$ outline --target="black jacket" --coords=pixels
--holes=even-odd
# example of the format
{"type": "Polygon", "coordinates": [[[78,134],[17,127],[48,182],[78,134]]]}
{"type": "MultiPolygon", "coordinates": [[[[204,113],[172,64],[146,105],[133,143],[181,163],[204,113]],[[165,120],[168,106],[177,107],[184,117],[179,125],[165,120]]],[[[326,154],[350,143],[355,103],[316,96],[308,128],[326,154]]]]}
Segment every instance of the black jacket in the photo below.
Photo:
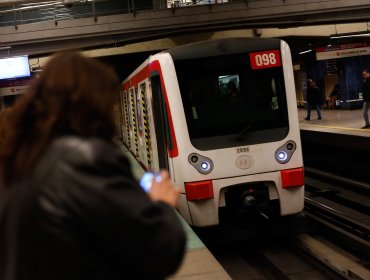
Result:
{"type": "Polygon", "coordinates": [[[370,78],[367,78],[364,83],[363,86],[362,95],[363,93],[363,101],[366,102],[370,102],[370,78]]]}
{"type": "Polygon", "coordinates": [[[307,87],[307,103],[312,106],[321,105],[322,105],[323,101],[323,100],[320,89],[317,87],[307,87]]]}
{"type": "Polygon", "coordinates": [[[97,139],[88,140],[69,137],[59,139],[54,142],[36,166],[32,175],[3,196],[0,215],[0,280],[72,280],[153,279],[162,279],[176,270],[182,260],[185,244],[185,233],[174,209],[164,203],[152,203],[133,178],[128,161],[117,148],[112,145],[97,139]]]}

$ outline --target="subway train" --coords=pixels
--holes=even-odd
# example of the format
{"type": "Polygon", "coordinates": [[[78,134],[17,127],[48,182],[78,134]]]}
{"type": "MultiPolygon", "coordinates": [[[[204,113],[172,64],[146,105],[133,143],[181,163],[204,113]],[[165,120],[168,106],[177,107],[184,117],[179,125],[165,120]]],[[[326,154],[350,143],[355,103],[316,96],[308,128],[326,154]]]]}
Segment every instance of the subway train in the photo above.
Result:
{"type": "Polygon", "coordinates": [[[197,42],[179,46],[150,56],[131,74],[122,82],[119,108],[118,108],[122,141],[145,169],[155,171],[167,168],[174,183],[182,189],[178,211],[188,224],[195,227],[218,225],[236,217],[243,220],[255,214],[267,217],[279,217],[302,212],[304,203],[304,172],[291,56],[288,44],[280,39],[250,38],[227,38],[197,42]]]}

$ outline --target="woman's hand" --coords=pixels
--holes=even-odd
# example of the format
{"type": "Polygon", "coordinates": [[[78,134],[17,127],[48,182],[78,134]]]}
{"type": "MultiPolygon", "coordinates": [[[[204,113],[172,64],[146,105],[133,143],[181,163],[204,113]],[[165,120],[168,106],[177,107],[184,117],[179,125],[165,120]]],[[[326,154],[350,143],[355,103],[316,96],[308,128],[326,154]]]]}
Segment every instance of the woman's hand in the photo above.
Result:
{"type": "Polygon", "coordinates": [[[160,173],[161,180],[158,182],[154,176],[152,182],[152,186],[148,194],[149,196],[152,201],[161,201],[167,203],[173,207],[177,207],[179,201],[180,193],[180,189],[175,186],[170,179],[169,174],[168,172],[163,170],[160,173]]]}

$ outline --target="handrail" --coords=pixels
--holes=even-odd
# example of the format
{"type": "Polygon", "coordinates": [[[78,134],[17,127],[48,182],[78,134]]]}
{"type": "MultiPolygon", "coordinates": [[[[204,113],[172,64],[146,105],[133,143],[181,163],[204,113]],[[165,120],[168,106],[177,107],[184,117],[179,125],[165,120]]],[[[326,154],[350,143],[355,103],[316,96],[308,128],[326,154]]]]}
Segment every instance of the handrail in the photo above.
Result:
{"type": "Polygon", "coordinates": [[[114,14],[135,13],[140,10],[149,10],[174,9],[183,8],[196,5],[209,5],[233,2],[242,2],[247,0],[178,0],[164,1],[156,3],[151,1],[152,6],[135,6],[135,0],[120,1],[116,0],[60,0],[51,1],[39,0],[16,0],[14,1],[8,1],[4,2],[0,1],[0,26],[6,26],[19,25],[29,23],[54,20],[59,21],[64,19],[90,17],[94,17],[96,21],[98,16],[110,15],[114,14]],[[46,15],[41,15],[46,9],[50,9],[44,14],[53,13],[55,17],[52,19],[46,15]],[[113,2],[117,7],[110,10],[113,2]],[[128,6],[123,6],[125,1],[128,6]]]}

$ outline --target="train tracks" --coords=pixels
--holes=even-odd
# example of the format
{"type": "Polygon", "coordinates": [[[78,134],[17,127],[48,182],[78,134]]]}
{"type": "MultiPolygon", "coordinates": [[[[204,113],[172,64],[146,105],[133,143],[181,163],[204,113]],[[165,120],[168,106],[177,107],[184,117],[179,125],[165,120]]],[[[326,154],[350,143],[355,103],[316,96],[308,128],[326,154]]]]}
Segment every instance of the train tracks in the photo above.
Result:
{"type": "Polygon", "coordinates": [[[222,265],[233,280],[266,279],[282,279],[286,280],[301,279],[313,279],[318,280],[337,279],[368,279],[369,274],[366,269],[357,264],[355,258],[343,254],[336,246],[329,243],[322,239],[304,234],[296,236],[282,236],[269,239],[259,239],[252,242],[239,242],[209,247],[210,251],[222,265]],[[347,275],[356,276],[351,278],[346,277],[347,275]]]}
{"type": "MultiPolygon", "coordinates": [[[[306,167],[306,182],[305,215],[309,225],[306,233],[289,235],[283,234],[272,234],[269,238],[266,234],[258,242],[256,239],[243,241],[240,237],[237,242],[224,243],[220,246],[209,247],[211,251],[234,280],[265,279],[370,279],[370,237],[369,233],[370,215],[370,208],[368,202],[370,198],[370,189],[367,184],[306,167]]],[[[283,225],[288,226],[289,222],[283,225]]]]}
{"type": "Polygon", "coordinates": [[[370,238],[370,185],[365,183],[312,168],[306,167],[306,172],[305,183],[306,187],[305,202],[305,214],[309,219],[314,232],[326,238],[343,250],[342,256],[349,255],[355,256],[350,266],[343,265],[334,267],[334,269],[339,271],[346,279],[370,279],[370,238]]]}
{"type": "Polygon", "coordinates": [[[306,168],[306,177],[305,182],[306,186],[305,205],[305,211],[307,216],[323,229],[330,234],[331,238],[335,238],[346,247],[350,244],[348,249],[360,255],[364,258],[364,263],[370,263],[370,185],[331,174],[310,168],[306,168]]]}
{"type": "Polygon", "coordinates": [[[293,236],[276,236],[270,239],[263,238],[250,241],[240,241],[220,244],[206,245],[233,280],[266,279],[282,279],[286,280],[305,279],[325,280],[330,279],[360,279],[365,280],[370,279],[370,271],[363,265],[358,257],[350,254],[346,251],[322,237],[313,235],[303,234],[293,236]]]}

